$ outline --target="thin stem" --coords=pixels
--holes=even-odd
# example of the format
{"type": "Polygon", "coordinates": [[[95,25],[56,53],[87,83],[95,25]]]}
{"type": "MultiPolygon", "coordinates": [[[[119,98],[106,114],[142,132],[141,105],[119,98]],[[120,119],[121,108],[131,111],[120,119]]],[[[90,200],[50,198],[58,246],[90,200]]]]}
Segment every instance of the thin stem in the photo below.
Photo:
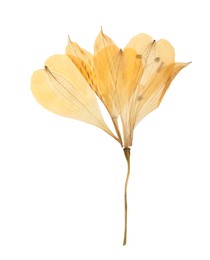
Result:
{"type": "Polygon", "coordinates": [[[127,237],[127,208],[128,210],[127,203],[127,190],[128,182],[130,174],[130,148],[125,148],[123,149],[127,162],[128,169],[127,171],[127,175],[125,183],[124,200],[124,211],[125,217],[124,232],[124,236],[123,245],[126,245],[127,237]]]}

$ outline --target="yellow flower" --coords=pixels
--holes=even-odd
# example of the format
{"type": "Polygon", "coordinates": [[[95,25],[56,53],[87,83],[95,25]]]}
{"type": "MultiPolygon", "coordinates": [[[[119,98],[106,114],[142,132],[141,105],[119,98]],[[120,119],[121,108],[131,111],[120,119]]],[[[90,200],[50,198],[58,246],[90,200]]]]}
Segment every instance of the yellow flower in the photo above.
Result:
{"type": "Polygon", "coordinates": [[[123,148],[128,165],[128,171],[125,186],[125,222],[124,239],[123,244],[126,245],[127,229],[127,186],[130,173],[130,148],[132,144],[134,127],[149,113],[158,107],[171,82],[180,70],[185,67],[189,63],[179,63],[175,62],[175,55],[173,47],[167,41],[162,39],[156,42],[149,36],[145,34],[139,34],[131,39],[123,50],[117,47],[115,43],[101,31],[95,41],[94,52],[94,56],[69,39],[66,49],[66,55],[55,55],[51,57],[46,61],[44,69],[34,72],[32,79],[32,92],[39,103],[49,110],[60,115],[83,121],[96,126],[102,129],[119,142],[123,148]],[[103,103],[107,110],[112,120],[116,133],[115,135],[105,123],[99,108],[95,93],[103,103]],[[122,128],[119,127],[119,119],[121,122],[122,128]]]}
{"type": "Polygon", "coordinates": [[[114,42],[101,31],[96,40],[94,50],[94,55],[92,55],[69,40],[66,50],[66,54],[75,64],[91,87],[104,104],[108,111],[114,124],[118,137],[123,147],[128,147],[132,146],[133,132],[136,126],[146,115],[159,106],[162,99],[171,82],[178,72],[188,64],[186,63],[175,63],[174,56],[175,56],[173,47],[165,40],[154,41],[151,37],[145,34],[140,34],[131,39],[123,50],[117,47],[114,42]],[[122,121],[124,141],[122,141],[122,134],[119,129],[118,122],[119,117],[122,121]]]}

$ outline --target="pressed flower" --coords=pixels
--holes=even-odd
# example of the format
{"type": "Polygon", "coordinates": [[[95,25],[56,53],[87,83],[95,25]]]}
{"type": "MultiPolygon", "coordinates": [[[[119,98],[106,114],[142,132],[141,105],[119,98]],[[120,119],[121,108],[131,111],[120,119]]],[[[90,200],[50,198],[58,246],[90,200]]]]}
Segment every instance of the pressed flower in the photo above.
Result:
{"type": "Polygon", "coordinates": [[[95,41],[94,52],[94,56],[69,39],[66,49],[66,55],[55,55],[51,57],[46,61],[44,69],[34,72],[32,79],[32,92],[39,103],[49,110],[57,114],[86,122],[100,128],[106,132],[121,144],[127,161],[128,169],[125,185],[124,197],[125,217],[124,237],[123,244],[126,245],[127,233],[127,188],[130,171],[130,149],[132,145],[134,129],[141,120],[149,113],[158,107],[171,82],[180,70],[185,67],[189,63],[179,63],[175,62],[175,55],[173,47],[167,41],[162,39],[156,42],[149,36],[145,34],[140,34],[132,38],[123,50],[117,47],[115,43],[101,31],[95,41]],[[97,102],[96,94],[106,108],[112,120],[116,134],[111,131],[104,121],[97,102]],[[119,126],[119,120],[121,120],[122,129],[119,126]]]}

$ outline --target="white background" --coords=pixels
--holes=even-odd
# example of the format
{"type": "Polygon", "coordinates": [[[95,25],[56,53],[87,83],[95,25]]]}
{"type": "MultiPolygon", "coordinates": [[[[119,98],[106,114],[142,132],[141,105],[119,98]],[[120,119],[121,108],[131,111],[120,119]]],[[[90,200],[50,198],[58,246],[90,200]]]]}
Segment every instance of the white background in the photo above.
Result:
{"type": "Polygon", "coordinates": [[[5,1],[0,3],[0,64],[1,68],[0,101],[0,260],[65,260],[69,259],[118,260],[170,260],[210,260],[210,173],[209,158],[210,146],[209,129],[210,95],[209,87],[210,60],[209,14],[208,1],[148,1],[95,1],[91,0],[27,1],[5,1]],[[123,192],[126,173],[126,164],[120,145],[99,129],[77,121],[59,117],[42,108],[34,99],[30,90],[30,79],[33,71],[43,67],[44,61],[51,55],[64,52],[68,35],[82,46],[92,52],[95,38],[101,27],[122,48],[135,34],[146,32],[156,39],[164,38],[170,41],[176,50],[176,60],[185,62],[192,61],[191,65],[184,69],[173,82],[160,107],[141,122],[135,132],[131,163],[131,175],[129,187],[128,243],[126,247],[122,247],[123,231],[123,192]]]}

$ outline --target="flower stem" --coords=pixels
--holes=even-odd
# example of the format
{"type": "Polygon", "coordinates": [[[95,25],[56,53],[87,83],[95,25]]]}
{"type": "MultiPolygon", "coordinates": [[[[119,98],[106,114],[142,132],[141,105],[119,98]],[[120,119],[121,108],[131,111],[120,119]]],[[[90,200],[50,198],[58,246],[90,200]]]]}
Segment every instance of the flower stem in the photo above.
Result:
{"type": "Polygon", "coordinates": [[[127,175],[125,183],[124,200],[124,211],[125,217],[124,232],[124,236],[123,245],[126,245],[127,237],[127,208],[128,210],[127,203],[127,188],[130,172],[130,148],[125,147],[123,150],[126,158],[128,168],[127,173],[127,175]]]}

